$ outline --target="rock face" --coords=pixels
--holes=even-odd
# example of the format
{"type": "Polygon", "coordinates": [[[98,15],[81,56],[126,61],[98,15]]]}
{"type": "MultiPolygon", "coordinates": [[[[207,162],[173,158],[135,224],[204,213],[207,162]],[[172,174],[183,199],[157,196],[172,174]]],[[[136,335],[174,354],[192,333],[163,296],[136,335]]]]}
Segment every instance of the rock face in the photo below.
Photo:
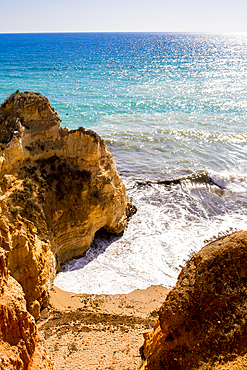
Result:
{"type": "Polygon", "coordinates": [[[194,255],[180,273],[176,287],[169,294],[159,312],[159,318],[151,333],[145,335],[145,341],[141,351],[144,360],[142,369],[155,370],[167,369],[172,370],[189,370],[201,368],[209,370],[216,359],[227,360],[241,353],[246,353],[247,343],[247,247],[247,232],[239,232],[217,240],[207,245],[194,255]]]}
{"type": "Polygon", "coordinates": [[[27,311],[23,290],[13,277],[8,276],[8,262],[7,255],[10,254],[0,247],[0,366],[1,370],[39,370],[54,370],[54,367],[48,355],[42,346],[41,340],[38,334],[34,319],[27,311]]]}
{"type": "Polygon", "coordinates": [[[39,317],[40,307],[48,305],[48,293],[55,271],[54,255],[51,251],[51,247],[49,242],[40,240],[38,236],[37,230],[33,223],[17,214],[13,217],[9,211],[9,209],[6,205],[4,196],[0,203],[0,235],[2,247],[9,252],[9,266],[12,276],[21,284],[26,295],[27,306],[29,311],[35,318],[39,317]]]}
{"type": "Polygon", "coordinates": [[[36,93],[23,93],[15,92],[0,106],[0,143],[2,151],[0,159],[0,192],[4,210],[6,234],[9,234],[9,247],[10,251],[9,262],[11,274],[23,287],[30,312],[37,318],[40,308],[47,305],[47,292],[57,269],[71,258],[82,256],[92,243],[96,231],[102,228],[117,235],[125,229],[128,218],[135,209],[127,198],[125,187],[118,175],[111,155],[105,143],[95,132],[81,128],[71,131],[60,126],[60,119],[46,98],[36,93]]]}

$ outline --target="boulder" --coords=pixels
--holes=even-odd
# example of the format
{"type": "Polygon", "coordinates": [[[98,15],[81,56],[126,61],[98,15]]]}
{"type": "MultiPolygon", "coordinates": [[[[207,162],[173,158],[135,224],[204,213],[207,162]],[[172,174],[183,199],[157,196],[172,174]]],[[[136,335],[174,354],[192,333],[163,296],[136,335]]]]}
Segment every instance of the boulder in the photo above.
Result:
{"type": "Polygon", "coordinates": [[[207,245],[194,255],[180,273],[176,286],[168,295],[159,312],[159,317],[151,333],[145,334],[144,344],[141,350],[143,361],[142,369],[149,370],[175,370],[210,369],[216,361],[227,361],[240,354],[246,353],[247,343],[247,246],[247,232],[242,231],[219,239],[207,245]]]}

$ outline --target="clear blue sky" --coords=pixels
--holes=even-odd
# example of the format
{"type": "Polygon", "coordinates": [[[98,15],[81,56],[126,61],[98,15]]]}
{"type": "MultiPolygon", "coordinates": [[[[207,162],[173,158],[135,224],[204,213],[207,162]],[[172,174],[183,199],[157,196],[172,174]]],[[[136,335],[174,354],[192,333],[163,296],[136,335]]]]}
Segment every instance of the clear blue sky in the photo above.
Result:
{"type": "Polygon", "coordinates": [[[0,33],[23,32],[124,32],[130,31],[167,32],[247,32],[247,0],[40,0],[0,0],[0,33]]]}

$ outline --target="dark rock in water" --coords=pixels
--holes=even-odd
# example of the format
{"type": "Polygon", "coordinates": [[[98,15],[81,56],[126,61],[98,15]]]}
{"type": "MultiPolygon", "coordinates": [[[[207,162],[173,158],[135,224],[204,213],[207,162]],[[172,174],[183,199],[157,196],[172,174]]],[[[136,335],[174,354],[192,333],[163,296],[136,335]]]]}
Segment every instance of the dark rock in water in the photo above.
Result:
{"type": "Polygon", "coordinates": [[[226,360],[235,355],[242,354],[247,352],[247,267],[247,232],[242,231],[219,239],[207,245],[194,255],[180,273],[177,284],[167,297],[159,312],[159,317],[152,332],[145,335],[145,341],[141,351],[144,362],[141,369],[162,370],[166,369],[175,370],[187,370],[197,369],[204,363],[208,370],[217,359],[226,360]]]}

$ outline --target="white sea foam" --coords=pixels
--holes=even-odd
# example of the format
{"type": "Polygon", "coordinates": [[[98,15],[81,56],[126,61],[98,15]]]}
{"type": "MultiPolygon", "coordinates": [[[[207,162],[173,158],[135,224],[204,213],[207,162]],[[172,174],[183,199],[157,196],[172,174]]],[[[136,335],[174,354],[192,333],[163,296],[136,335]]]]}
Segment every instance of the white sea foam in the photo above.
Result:
{"type": "Polygon", "coordinates": [[[210,177],[213,182],[223,189],[225,189],[238,193],[243,193],[247,192],[247,175],[243,174],[239,174],[235,172],[224,171],[220,172],[210,171],[209,174],[210,177]]]}
{"type": "Polygon", "coordinates": [[[77,293],[110,294],[127,293],[136,289],[143,289],[153,284],[160,284],[167,287],[171,287],[175,285],[178,274],[188,258],[202,247],[207,241],[237,230],[246,229],[247,216],[246,207],[237,211],[232,210],[232,197],[225,199],[223,195],[218,193],[217,187],[211,186],[209,193],[205,184],[195,185],[188,181],[181,184],[166,186],[152,182],[142,183],[128,180],[127,185],[130,196],[139,210],[132,218],[124,234],[121,238],[114,237],[108,238],[97,237],[85,257],[71,261],[65,265],[63,271],[58,274],[55,280],[55,285],[65,290],[77,293]]]}

